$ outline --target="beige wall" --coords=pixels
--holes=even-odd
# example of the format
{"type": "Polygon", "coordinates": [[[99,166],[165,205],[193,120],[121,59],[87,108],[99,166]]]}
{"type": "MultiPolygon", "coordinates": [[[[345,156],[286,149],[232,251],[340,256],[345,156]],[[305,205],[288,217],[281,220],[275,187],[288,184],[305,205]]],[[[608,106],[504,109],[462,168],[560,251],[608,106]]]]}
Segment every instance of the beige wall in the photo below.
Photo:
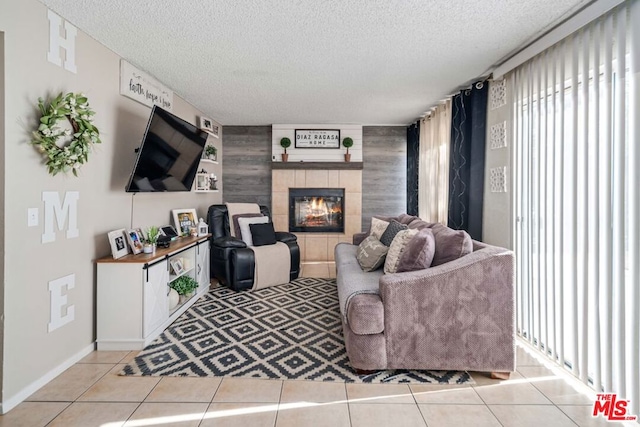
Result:
{"type": "MultiPolygon", "coordinates": [[[[489,110],[487,116],[487,126],[484,197],[483,226],[483,242],[507,248],[512,248],[512,200],[514,192],[511,181],[512,169],[511,160],[513,139],[508,130],[511,126],[509,125],[511,110],[511,97],[510,92],[506,86],[504,91],[498,89],[497,85],[504,82],[490,81],[489,110]],[[506,192],[497,192],[491,190],[491,169],[506,167],[506,192]],[[501,127],[504,123],[506,146],[492,146],[492,141],[500,134],[494,126],[501,127]]],[[[499,143],[495,145],[503,145],[499,143]]]]}
{"type": "MultiPolygon", "coordinates": [[[[4,70],[5,66],[4,39],[4,32],[0,31],[0,131],[0,165],[4,165],[5,141],[5,88],[5,79],[4,70]]],[[[5,176],[0,173],[0,278],[4,276],[5,243],[4,234],[5,225],[4,216],[4,199],[5,176]]],[[[4,350],[4,286],[0,285],[0,366],[2,365],[4,350]]],[[[0,367],[0,382],[2,384],[3,373],[0,367]]],[[[4,393],[0,389],[0,402],[4,393]]]]}
{"type": "MultiPolygon", "coordinates": [[[[199,216],[205,216],[208,205],[221,202],[221,193],[126,194],[124,189],[135,160],[134,150],[140,143],[151,109],[119,94],[119,57],[79,30],[76,40],[77,75],[47,61],[49,42],[49,24],[46,7],[34,0],[3,0],[0,27],[5,36],[5,113],[0,115],[5,120],[3,156],[4,221],[3,236],[5,269],[2,284],[4,288],[4,358],[2,366],[3,411],[9,409],[63,366],[91,348],[95,338],[95,259],[110,254],[106,233],[113,229],[170,224],[170,210],[174,208],[196,208],[199,216]],[[47,174],[40,155],[29,145],[30,133],[37,125],[37,99],[62,92],[85,92],[95,113],[94,123],[100,129],[102,142],[90,155],[88,163],[81,168],[78,178],[62,175],[53,177],[47,174]],[[62,199],[67,191],[79,191],[78,218],[79,238],[67,239],[64,231],[56,231],[56,242],[41,244],[44,206],[42,200],[42,191],[56,191],[62,199]],[[75,306],[75,320],[49,333],[46,329],[50,319],[50,296],[47,282],[70,274],[75,274],[75,288],[68,291],[68,304],[75,306]],[[39,226],[27,228],[27,208],[39,208],[39,226]]],[[[194,124],[200,112],[176,96],[173,113],[194,124]]],[[[220,156],[222,147],[221,140],[215,140],[220,156]]]]}

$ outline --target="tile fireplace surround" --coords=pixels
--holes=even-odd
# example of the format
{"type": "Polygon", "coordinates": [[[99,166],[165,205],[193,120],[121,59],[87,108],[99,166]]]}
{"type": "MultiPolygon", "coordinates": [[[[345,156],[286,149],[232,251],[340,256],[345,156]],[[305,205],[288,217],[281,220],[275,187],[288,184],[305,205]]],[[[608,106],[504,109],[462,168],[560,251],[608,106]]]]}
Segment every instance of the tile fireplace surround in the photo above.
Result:
{"type": "Polygon", "coordinates": [[[289,188],[345,188],[345,233],[296,233],[301,251],[301,262],[329,262],[334,261],[334,247],[339,242],[352,242],[352,235],[361,231],[362,199],[362,170],[347,170],[303,169],[272,169],[272,213],[275,231],[289,231],[289,188]]]}

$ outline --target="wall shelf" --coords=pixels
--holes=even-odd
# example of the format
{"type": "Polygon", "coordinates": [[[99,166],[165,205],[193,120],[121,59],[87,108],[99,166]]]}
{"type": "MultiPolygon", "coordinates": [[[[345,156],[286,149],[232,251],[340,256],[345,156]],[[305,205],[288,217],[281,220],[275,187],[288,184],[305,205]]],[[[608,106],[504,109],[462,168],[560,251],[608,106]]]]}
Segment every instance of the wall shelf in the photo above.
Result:
{"type": "Polygon", "coordinates": [[[205,163],[216,164],[217,166],[218,162],[217,160],[212,160],[204,158],[203,157],[200,161],[200,162],[205,163]]]}

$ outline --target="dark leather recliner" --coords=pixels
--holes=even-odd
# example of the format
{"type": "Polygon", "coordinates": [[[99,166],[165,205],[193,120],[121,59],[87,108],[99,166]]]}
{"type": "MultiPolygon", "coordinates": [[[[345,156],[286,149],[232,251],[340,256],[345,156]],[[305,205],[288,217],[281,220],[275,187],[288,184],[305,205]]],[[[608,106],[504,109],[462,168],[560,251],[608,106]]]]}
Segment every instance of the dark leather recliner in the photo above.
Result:
{"type": "MultiPolygon", "coordinates": [[[[253,250],[248,247],[245,242],[238,238],[232,237],[230,233],[230,221],[225,203],[208,207],[207,221],[211,235],[210,265],[211,277],[216,279],[225,286],[237,291],[251,289],[254,283],[255,259],[253,250]]],[[[291,259],[290,280],[296,279],[300,271],[300,252],[296,235],[286,232],[276,232],[276,240],[285,243],[289,248],[291,259]]],[[[268,207],[260,205],[261,214],[270,217],[268,207]]]]}

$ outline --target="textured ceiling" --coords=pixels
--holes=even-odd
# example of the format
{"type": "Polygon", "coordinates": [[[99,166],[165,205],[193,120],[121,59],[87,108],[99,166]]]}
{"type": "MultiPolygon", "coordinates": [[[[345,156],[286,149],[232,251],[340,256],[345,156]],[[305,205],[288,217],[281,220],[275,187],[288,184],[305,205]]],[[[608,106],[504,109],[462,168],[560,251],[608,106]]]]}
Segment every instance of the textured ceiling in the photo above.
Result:
{"type": "Polygon", "coordinates": [[[263,125],[275,123],[317,123],[406,124],[412,122],[442,98],[490,70],[493,65],[570,13],[586,4],[587,0],[458,0],[167,0],[40,0],[47,6],[139,68],[148,72],[205,113],[225,125],[263,125]]]}

